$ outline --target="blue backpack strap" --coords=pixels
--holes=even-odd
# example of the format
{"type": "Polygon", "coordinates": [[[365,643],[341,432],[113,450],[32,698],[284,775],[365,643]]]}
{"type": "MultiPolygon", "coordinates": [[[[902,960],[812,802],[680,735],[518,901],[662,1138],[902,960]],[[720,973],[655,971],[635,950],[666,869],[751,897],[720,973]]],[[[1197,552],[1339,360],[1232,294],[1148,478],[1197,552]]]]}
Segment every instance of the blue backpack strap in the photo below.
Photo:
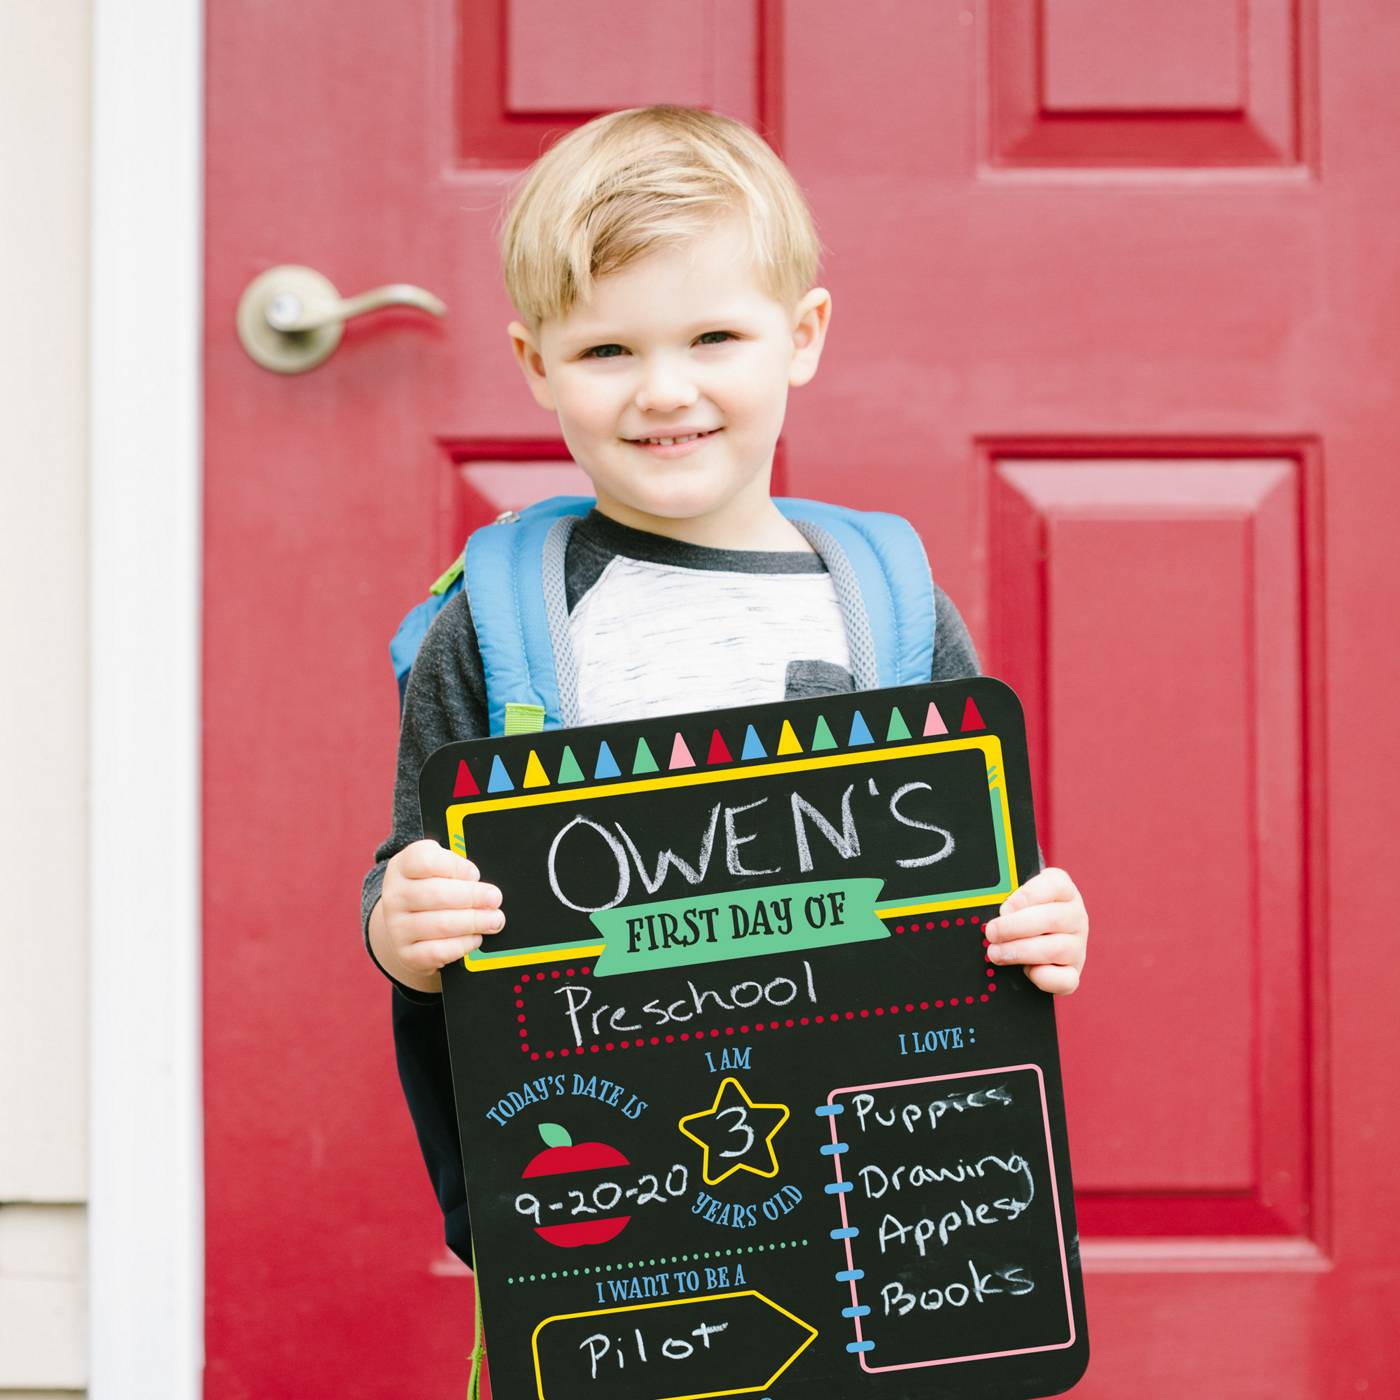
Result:
{"type": "Polygon", "coordinates": [[[455,562],[431,587],[429,597],[411,609],[404,617],[390,643],[390,656],[396,679],[401,710],[411,668],[432,621],[445,604],[462,589],[463,558],[460,554],[455,562]]]}
{"type": "Polygon", "coordinates": [[[472,534],[465,549],[465,582],[482,659],[491,735],[503,735],[526,707],[537,707],[541,713],[530,727],[560,727],[568,707],[561,702],[560,678],[567,682],[572,672],[556,665],[555,638],[567,621],[563,589],[563,547],[571,526],[595,504],[591,497],[553,497],[472,534]]]}
{"type": "Polygon", "coordinates": [[[935,626],[934,592],[927,557],[917,534],[906,520],[893,514],[859,511],[827,503],[793,498],[774,498],[781,512],[806,534],[830,570],[846,620],[857,689],[927,682],[931,674],[935,626]]]}

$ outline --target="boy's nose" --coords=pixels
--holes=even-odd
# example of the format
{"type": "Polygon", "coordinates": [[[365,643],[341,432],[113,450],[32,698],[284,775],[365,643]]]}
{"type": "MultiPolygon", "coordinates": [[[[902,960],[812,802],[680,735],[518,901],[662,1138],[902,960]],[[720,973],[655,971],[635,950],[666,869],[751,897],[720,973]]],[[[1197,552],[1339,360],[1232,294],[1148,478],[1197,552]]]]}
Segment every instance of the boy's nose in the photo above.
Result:
{"type": "Polygon", "coordinates": [[[696,402],[698,395],[693,381],[676,366],[657,364],[648,369],[637,392],[635,403],[639,410],[651,412],[661,412],[686,407],[696,402]]]}

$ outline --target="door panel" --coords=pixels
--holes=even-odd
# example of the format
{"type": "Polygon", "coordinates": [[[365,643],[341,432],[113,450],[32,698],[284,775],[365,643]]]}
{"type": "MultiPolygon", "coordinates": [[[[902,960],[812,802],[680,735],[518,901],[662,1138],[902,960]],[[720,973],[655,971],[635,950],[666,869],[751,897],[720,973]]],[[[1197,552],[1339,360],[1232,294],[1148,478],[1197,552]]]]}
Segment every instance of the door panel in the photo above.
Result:
{"type": "Polygon", "coordinates": [[[1076,1184],[1085,1236],[1298,1234],[1309,1218],[1306,967],[1310,951],[1304,914],[1302,572],[1298,472],[1289,460],[1007,458],[995,466],[994,567],[1004,584],[996,603],[1007,677],[1023,697],[1036,738],[1040,820],[1048,850],[1077,852],[1072,868],[1093,888],[1095,920],[1132,938],[1131,957],[1105,959],[1064,1017],[1062,1051],[1068,1076],[1105,1124],[1076,1147],[1076,1184]],[[1190,898],[1142,913],[1143,882],[1163,892],[1182,871],[1190,898]],[[1200,972],[1168,996],[1153,990],[1179,982],[1179,964],[1200,972]]]}
{"type": "Polygon", "coordinates": [[[475,525],[539,496],[587,488],[510,357],[494,237],[503,197],[535,152],[597,111],[661,99],[711,106],[756,123],[790,163],[817,213],[835,311],[821,374],[789,403],[779,489],[907,513],[972,628],[987,670],[1011,681],[1026,702],[1044,850],[1085,888],[1095,927],[1084,990],[1059,1006],[1094,1358],[1076,1395],[1305,1399],[1400,1392],[1390,1312],[1400,1229],[1378,1206],[1399,1143],[1392,1024],[1400,977],[1371,909],[1395,822],[1397,549],[1400,488],[1389,461],[1400,371],[1397,11],[1378,0],[1122,0],[708,1],[662,6],[637,0],[418,0],[398,6],[208,0],[205,661],[205,1034],[208,1395],[460,1396],[470,1332],[470,1278],[450,1260],[394,1074],[386,986],[358,948],[358,881],[389,821],[397,710],[386,639],[475,525]],[[448,304],[443,322],[399,310],[353,320],[337,353],[314,373],[282,378],[254,367],[232,333],[237,298],[254,275],[279,262],[314,265],[347,294],[397,280],[424,285],[448,304]]]}

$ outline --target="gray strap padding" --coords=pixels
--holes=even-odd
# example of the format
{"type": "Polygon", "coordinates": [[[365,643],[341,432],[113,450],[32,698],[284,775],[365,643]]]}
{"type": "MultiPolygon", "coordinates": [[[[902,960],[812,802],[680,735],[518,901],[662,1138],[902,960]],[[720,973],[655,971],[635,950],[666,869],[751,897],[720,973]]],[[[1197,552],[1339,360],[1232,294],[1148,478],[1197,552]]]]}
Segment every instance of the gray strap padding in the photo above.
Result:
{"type": "Polygon", "coordinates": [[[823,561],[832,579],[847,636],[855,690],[877,689],[881,683],[874,640],[858,579],[845,551],[830,533],[810,521],[791,519],[790,523],[808,540],[823,561]]]}
{"type": "Polygon", "coordinates": [[[565,557],[569,538],[580,517],[568,514],[556,521],[547,534],[542,551],[542,578],[545,607],[555,668],[560,707],[560,723],[562,727],[572,727],[578,724],[578,682],[576,661],[571,646],[565,574],[565,557]]]}

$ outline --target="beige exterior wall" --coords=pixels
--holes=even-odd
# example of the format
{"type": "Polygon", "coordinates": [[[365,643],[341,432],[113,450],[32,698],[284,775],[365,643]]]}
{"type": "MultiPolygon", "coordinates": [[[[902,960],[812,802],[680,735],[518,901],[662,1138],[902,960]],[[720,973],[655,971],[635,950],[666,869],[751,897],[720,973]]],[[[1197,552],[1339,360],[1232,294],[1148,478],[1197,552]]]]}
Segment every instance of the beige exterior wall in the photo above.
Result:
{"type": "Polygon", "coordinates": [[[89,0],[3,0],[0,7],[0,245],[8,282],[0,341],[0,650],[5,697],[0,735],[0,850],[6,855],[6,895],[0,920],[0,1398],[81,1396],[87,1368],[86,893],[86,442],[88,387],[89,135],[91,18],[89,0]]]}

